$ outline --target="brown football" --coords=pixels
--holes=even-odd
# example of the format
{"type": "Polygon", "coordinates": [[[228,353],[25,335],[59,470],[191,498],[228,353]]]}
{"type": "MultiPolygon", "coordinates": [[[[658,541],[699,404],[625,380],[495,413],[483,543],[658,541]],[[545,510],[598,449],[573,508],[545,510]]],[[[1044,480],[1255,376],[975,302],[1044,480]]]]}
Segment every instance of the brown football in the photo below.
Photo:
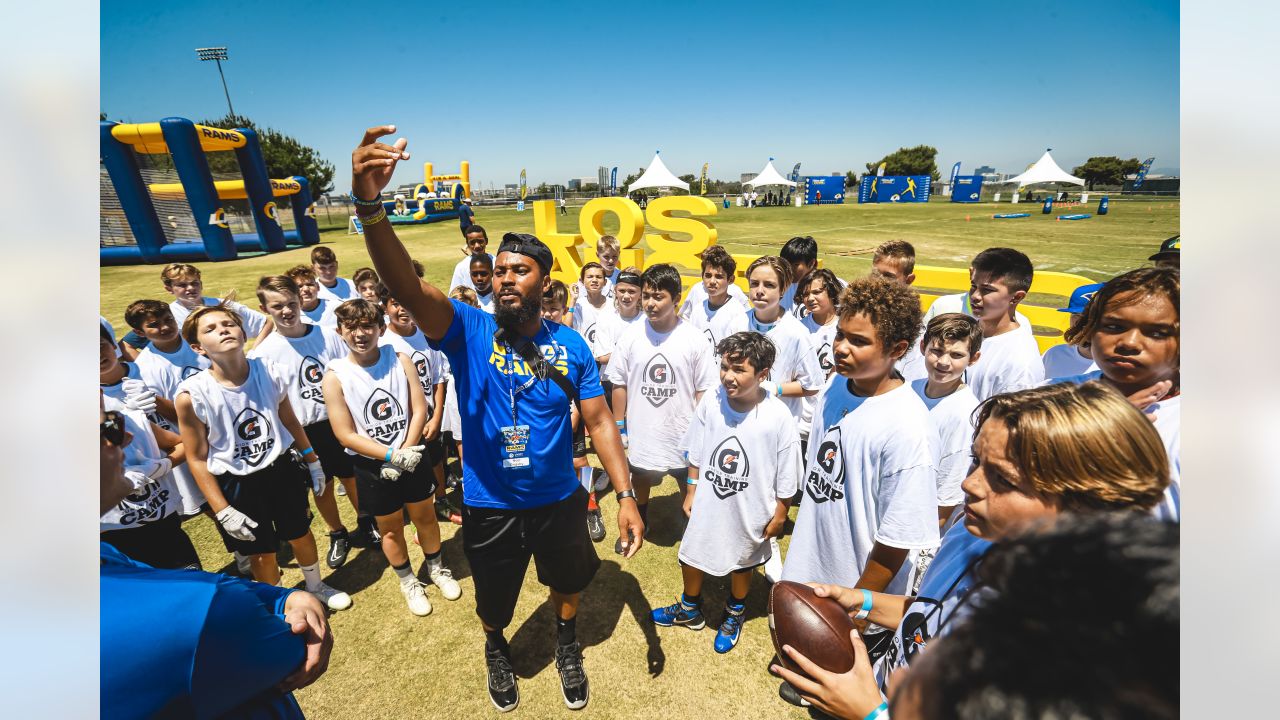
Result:
{"type": "Polygon", "coordinates": [[[853,667],[855,656],[849,633],[855,629],[847,612],[834,599],[817,596],[809,585],[788,581],[781,581],[774,584],[770,592],[768,613],[771,638],[781,664],[794,672],[805,674],[783,651],[784,644],[791,646],[816,664],[831,672],[844,673],[853,667]]]}

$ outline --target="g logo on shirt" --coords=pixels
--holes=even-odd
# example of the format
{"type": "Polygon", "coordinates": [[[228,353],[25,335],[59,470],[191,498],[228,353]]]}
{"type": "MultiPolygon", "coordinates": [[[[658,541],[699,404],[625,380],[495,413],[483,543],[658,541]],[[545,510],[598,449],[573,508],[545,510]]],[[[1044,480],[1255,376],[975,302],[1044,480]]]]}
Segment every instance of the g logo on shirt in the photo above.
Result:
{"type": "Polygon", "coordinates": [[[238,439],[233,454],[234,459],[242,460],[251,467],[257,467],[275,445],[271,423],[263,414],[252,408],[246,408],[240,412],[235,421],[235,434],[238,439]]]}
{"type": "Polygon", "coordinates": [[[643,371],[640,392],[653,407],[659,407],[676,395],[675,379],[671,372],[669,363],[663,354],[659,353],[651,358],[643,371]]]}
{"type": "Polygon", "coordinates": [[[805,481],[806,494],[816,503],[844,499],[845,470],[842,452],[840,428],[837,424],[826,433],[817,449],[814,467],[808,474],[805,481]]]}
{"type": "Polygon", "coordinates": [[[593,322],[586,330],[584,335],[588,343],[593,345],[595,341],[597,329],[597,324],[593,322]]]}
{"type": "Polygon", "coordinates": [[[748,488],[750,467],[747,453],[736,436],[731,436],[720,443],[712,453],[712,467],[708,468],[704,474],[705,480],[710,483],[715,494],[721,499],[725,499],[748,488]]]}
{"type": "Polygon", "coordinates": [[[705,328],[703,332],[712,348],[713,353],[716,347],[716,341],[714,336],[710,329],[711,328],[705,328]]]}
{"type": "Polygon", "coordinates": [[[323,393],[320,385],[323,379],[323,367],[316,357],[306,356],[301,360],[298,379],[301,400],[310,400],[318,404],[324,404],[323,393]]]}
{"type": "Polygon", "coordinates": [[[824,342],[817,350],[817,356],[819,364],[822,370],[829,373],[834,368],[832,344],[828,342],[824,342]]]}
{"type": "Polygon", "coordinates": [[[384,422],[401,411],[399,402],[384,389],[378,388],[371,395],[366,404],[365,411],[366,421],[384,422]]]}
{"type": "Polygon", "coordinates": [[[370,396],[364,408],[364,416],[365,431],[371,439],[387,444],[392,444],[399,440],[402,432],[407,426],[407,418],[401,403],[383,388],[377,388],[370,396]]]}

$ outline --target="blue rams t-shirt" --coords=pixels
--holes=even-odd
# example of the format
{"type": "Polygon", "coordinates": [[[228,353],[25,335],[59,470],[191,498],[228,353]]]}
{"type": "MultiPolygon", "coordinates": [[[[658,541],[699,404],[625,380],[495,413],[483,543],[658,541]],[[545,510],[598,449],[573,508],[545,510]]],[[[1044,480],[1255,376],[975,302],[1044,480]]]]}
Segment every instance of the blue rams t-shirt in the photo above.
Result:
{"type": "MultiPolygon", "coordinates": [[[[464,457],[464,501],[468,506],[504,509],[523,509],[544,506],[564,499],[580,487],[572,462],[571,401],[552,379],[537,380],[518,353],[493,340],[498,326],[493,316],[453,299],[454,317],[442,340],[429,342],[447,355],[455,380],[459,414],[468,449],[464,457]],[[502,428],[527,425],[529,430],[525,453],[529,461],[524,467],[504,467],[502,428]],[[513,424],[511,399],[514,395],[516,418],[513,424]]],[[[569,378],[583,401],[603,395],[597,365],[588,345],[577,332],[563,325],[544,321],[541,330],[532,340],[544,357],[569,378]]]]}

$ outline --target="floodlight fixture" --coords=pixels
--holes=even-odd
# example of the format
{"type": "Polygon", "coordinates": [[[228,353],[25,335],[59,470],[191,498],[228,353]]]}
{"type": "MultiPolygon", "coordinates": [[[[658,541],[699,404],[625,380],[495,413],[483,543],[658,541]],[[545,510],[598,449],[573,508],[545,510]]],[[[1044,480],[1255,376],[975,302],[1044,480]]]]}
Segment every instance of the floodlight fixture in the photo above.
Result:
{"type": "Polygon", "coordinates": [[[228,52],[225,46],[196,48],[199,61],[206,61],[213,60],[217,65],[219,73],[224,89],[224,94],[228,103],[229,114],[233,116],[235,115],[229,95],[224,75],[221,66],[221,61],[228,60],[228,52]]]}

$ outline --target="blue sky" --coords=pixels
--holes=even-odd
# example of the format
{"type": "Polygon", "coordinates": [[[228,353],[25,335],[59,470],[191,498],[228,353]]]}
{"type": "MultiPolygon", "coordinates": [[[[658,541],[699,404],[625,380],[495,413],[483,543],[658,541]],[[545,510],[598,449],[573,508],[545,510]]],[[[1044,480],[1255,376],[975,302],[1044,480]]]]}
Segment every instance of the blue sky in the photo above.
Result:
{"type": "Polygon", "coordinates": [[[454,172],[462,159],[471,161],[473,185],[513,183],[524,167],[532,184],[595,175],[597,165],[619,166],[619,178],[648,162],[656,148],[675,174],[696,173],[708,161],[711,176],[730,180],[759,169],[771,155],[782,173],[800,161],[804,175],[855,170],[902,146],[934,145],[944,177],[957,160],[965,171],[986,164],[1004,172],[1020,172],[1049,146],[1067,171],[1093,154],[1156,159],[1156,168],[1179,166],[1179,11],[1177,2],[1072,3],[842,3],[833,7],[779,2],[506,3],[385,6],[318,1],[264,13],[262,4],[235,2],[164,4],[103,0],[101,7],[101,108],[113,119],[144,122],[174,115],[196,119],[224,115],[226,104],[214,64],[197,62],[194,47],[225,44],[231,56],[224,69],[235,110],[313,146],[337,166],[337,188],[349,187],[349,153],[367,126],[391,121],[409,141],[413,159],[397,171],[395,183],[421,181],[421,161],[434,161],[438,172],[454,172]]]}

